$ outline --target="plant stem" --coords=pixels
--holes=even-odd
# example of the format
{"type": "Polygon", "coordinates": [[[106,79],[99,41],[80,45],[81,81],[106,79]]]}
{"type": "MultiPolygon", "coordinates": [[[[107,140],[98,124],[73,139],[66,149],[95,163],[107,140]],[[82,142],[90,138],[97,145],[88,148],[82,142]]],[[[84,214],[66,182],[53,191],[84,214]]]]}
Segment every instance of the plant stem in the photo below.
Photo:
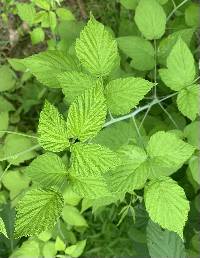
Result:
{"type": "Polygon", "coordinates": [[[184,1],[180,3],[180,4],[176,6],[168,16],[166,21],[168,22],[175,12],[182,6],[190,0],[184,0],[184,1]]]}
{"type": "Polygon", "coordinates": [[[30,135],[25,134],[12,131],[5,131],[7,130],[3,131],[5,130],[0,130],[0,133],[4,133],[17,135],[26,137],[31,138],[37,139],[38,137],[30,135]]]}
{"type": "Polygon", "coordinates": [[[155,63],[154,70],[154,84],[155,82],[154,91],[154,98],[157,98],[157,50],[156,41],[154,38],[154,59],[155,63]]]}
{"type": "Polygon", "coordinates": [[[177,124],[171,115],[163,106],[159,101],[158,103],[163,111],[164,111],[174,125],[178,130],[179,128],[177,124]]]}

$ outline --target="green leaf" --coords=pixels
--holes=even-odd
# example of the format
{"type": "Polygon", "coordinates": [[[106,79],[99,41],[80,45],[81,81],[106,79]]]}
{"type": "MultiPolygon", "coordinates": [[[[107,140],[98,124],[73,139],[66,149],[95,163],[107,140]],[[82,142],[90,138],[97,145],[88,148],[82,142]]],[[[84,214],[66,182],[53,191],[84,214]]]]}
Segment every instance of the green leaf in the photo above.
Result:
{"type": "Polygon", "coordinates": [[[71,162],[72,164],[70,169],[78,176],[79,175],[83,177],[91,176],[96,177],[94,176],[99,176],[107,172],[111,169],[119,165],[120,164],[120,160],[117,154],[114,152],[105,147],[101,146],[97,144],[87,144],[77,143],[73,145],[72,149],[72,153],[71,162]]]}
{"type": "Polygon", "coordinates": [[[33,5],[32,4],[24,3],[17,3],[16,8],[17,6],[17,13],[22,20],[26,22],[31,26],[33,24],[36,13],[36,11],[33,5]]]}
{"type": "Polygon", "coordinates": [[[150,40],[154,39],[158,39],[162,37],[165,32],[166,20],[166,15],[161,5],[155,0],[140,0],[139,4],[137,6],[135,13],[135,21],[139,29],[146,39],[150,40]]]}
{"type": "Polygon", "coordinates": [[[198,156],[193,156],[189,161],[189,167],[193,178],[199,185],[200,183],[200,177],[199,173],[200,169],[199,171],[200,165],[200,161],[198,156]]]}
{"type": "Polygon", "coordinates": [[[127,9],[130,10],[135,10],[136,7],[139,1],[140,0],[120,0],[121,5],[127,9]]]}
{"type": "Polygon", "coordinates": [[[50,11],[48,15],[49,15],[49,25],[51,29],[52,32],[54,32],[57,24],[57,20],[55,12],[51,11],[50,11]]]}
{"type": "Polygon", "coordinates": [[[42,9],[49,11],[50,9],[50,4],[48,0],[33,0],[33,1],[36,5],[42,9]]]}
{"type": "Polygon", "coordinates": [[[167,230],[162,230],[160,226],[158,224],[154,223],[150,220],[149,221],[147,227],[147,242],[149,253],[151,257],[161,257],[186,258],[186,256],[184,244],[180,237],[175,233],[167,230]]]}
{"type": "Polygon", "coordinates": [[[154,177],[158,177],[162,175],[168,176],[177,170],[190,158],[194,151],[194,147],[178,138],[173,134],[168,132],[160,131],[151,136],[147,148],[147,152],[150,157],[153,161],[154,167],[149,176],[150,178],[154,177]]]}
{"type": "Polygon", "coordinates": [[[57,88],[59,87],[59,83],[57,79],[57,75],[61,73],[61,72],[77,70],[77,65],[76,61],[73,57],[62,52],[57,50],[47,50],[49,51],[42,52],[40,53],[26,58],[21,61],[30,71],[37,79],[40,82],[48,86],[53,88],[57,88]]]}
{"type": "Polygon", "coordinates": [[[27,253],[30,257],[34,257],[36,258],[40,257],[40,247],[38,241],[34,240],[29,240],[29,239],[25,241],[24,241],[22,245],[14,251],[10,257],[11,258],[17,258],[26,257],[27,255],[27,253]]]}
{"type": "Polygon", "coordinates": [[[5,98],[2,96],[0,96],[0,112],[7,112],[14,111],[15,109],[13,105],[5,98]]]}
{"type": "Polygon", "coordinates": [[[160,69],[159,72],[160,75],[162,80],[167,86],[173,90],[178,91],[182,89],[187,86],[191,85],[193,81],[195,78],[196,73],[193,55],[192,54],[186,43],[180,38],[179,39],[174,46],[171,51],[167,59],[167,69],[160,69]]]}
{"type": "Polygon", "coordinates": [[[74,191],[81,196],[87,198],[91,199],[95,199],[106,196],[109,196],[110,194],[106,180],[101,176],[82,176],[78,175],[72,171],[70,174],[70,181],[72,185],[74,191]]]}
{"type": "Polygon", "coordinates": [[[54,106],[47,101],[46,101],[43,109],[40,114],[39,124],[38,128],[39,138],[39,142],[42,147],[46,150],[56,152],[62,151],[68,147],[69,145],[67,130],[66,122],[63,117],[54,106]]]}
{"type": "Polygon", "coordinates": [[[194,84],[189,87],[181,90],[178,95],[177,100],[177,105],[179,110],[183,115],[187,117],[191,120],[194,121],[199,113],[200,113],[199,108],[199,86],[198,84],[194,84]]]}
{"type": "Polygon", "coordinates": [[[75,207],[68,205],[66,205],[63,209],[62,213],[62,217],[65,222],[72,226],[82,227],[86,227],[88,226],[87,222],[83,216],[83,215],[80,214],[79,210],[75,207]]]}
{"type": "Polygon", "coordinates": [[[56,237],[55,247],[56,251],[64,251],[65,249],[65,244],[59,236],[56,237]]]}
{"type": "Polygon", "coordinates": [[[185,10],[185,21],[188,26],[194,27],[198,28],[199,24],[199,7],[198,3],[190,3],[190,4],[185,10]]]}
{"type": "Polygon", "coordinates": [[[108,108],[110,109],[111,113],[116,115],[125,114],[127,113],[139,103],[153,86],[153,84],[146,80],[141,78],[127,77],[129,78],[120,79],[122,78],[118,79],[112,81],[107,85],[105,90],[105,94],[107,101],[108,108]]]}
{"type": "Polygon", "coordinates": [[[34,31],[30,32],[31,40],[32,44],[34,45],[44,41],[45,37],[45,36],[44,32],[42,28],[39,27],[34,29],[32,30],[34,31]]]}
{"type": "Polygon", "coordinates": [[[84,93],[76,98],[76,99],[71,105],[68,112],[67,126],[68,130],[68,134],[69,138],[79,139],[81,141],[85,141],[95,136],[101,129],[104,123],[106,117],[107,109],[104,96],[103,94],[103,90],[101,86],[97,86],[90,89],[84,91],[84,93]]]}
{"type": "Polygon", "coordinates": [[[141,148],[137,146],[131,145],[126,145],[128,146],[124,146],[118,151],[122,160],[122,165],[111,171],[105,175],[107,180],[108,180],[108,184],[112,192],[126,192],[131,191],[135,189],[141,189],[144,185],[148,177],[149,171],[149,165],[147,160],[147,156],[144,150],[141,148]]]}
{"type": "Polygon", "coordinates": [[[81,255],[83,252],[86,245],[86,240],[81,240],[83,241],[79,241],[75,244],[70,246],[65,249],[65,254],[70,255],[72,257],[77,257],[81,256],[81,255]]]}
{"type": "Polygon", "coordinates": [[[92,74],[96,76],[107,76],[118,64],[118,59],[119,59],[117,47],[117,42],[113,38],[111,34],[101,23],[97,22],[93,16],[91,16],[90,20],[82,31],[80,35],[80,39],[76,40],[76,50],[77,56],[84,67],[92,74]]]}
{"type": "Polygon", "coordinates": [[[61,158],[57,155],[53,153],[46,153],[42,155],[41,155],[34,160],[32,162],[26,169],[26,175],[27,175],[31,178],[33,182],[38,184],[45,188],[50,188],[48,187],[54,186],[61,187],[67,178],[66,179],[67,173],[67,169],[61,158]]]}
{"type": "Polygon", "coordinates": [[[42,251],[43,257],[55,257],[57,252],[55,248],[55,243],[52,241],[48,241],[50,242],[46,242],[43,247],[42,251]]]}
{"type": "Polygon", "coordinates": [[[6,237],[8,238],[8,237],[5,225],[3,220],[0,216],[0,234],[2,234],[6,237]]]}
{"type": "Polygon", "coordinates": [[[143,38],[142,37],[132,36],[128,36],[124,37],[121,37],[117,39],[118,45],[122,52],[127,55],[127,56],[132,58],[131,65],[132,68],[142,71],[149,70],[153,69],[155,61],[154,60],[154,49],[151,43],[143,38]]]}
{"type": "Polygon", "coordinates": [[[158,62],[164,65],[166,65],[166,61],[172,49],[176,43],[179,38],[181,37],[184,42],[189,46],[193,35],[195,30],[190,28],[185,29],[179,30],[169,35],[161,40],[159,44],[157,52],[158,58],[158,62]]]}
{"type": "Polygon", "coordinates": [[[19,201],[16,207],[17,214],[15,226],[15,237],[18,238],[24,236],[28,236],[37,235],[46,230],[52,229],[60,216],[63,208],[64,202],[62,195],[58,192],[52,189],[48,190],[40,189],[32,189],[26,193],[24,197],[19,201]]]}
{"type": "Polygon", "coordinates": [[[187,139],[188,143],[192,145],[197,149],[199,149],[200,147],[200,138],[199,131],[200,125],[200,121],[195,121],[191,123],[186,126],[184,130],[184,135],[187,139]]]}
{"type": "Polygon", "coordinates": [[[78,96],[84,93],[85,90],[93,87],[99,83],[100,84],[99,80],[91,76],[84,73],[74,71],[72,72],[65,72],[61,74],[57,77],[63,92],[65,96],[65,99],[70,103],[78,96]]]}
{"type": "Polygon", "coordinates": [[[0,67],[0,92],[11,90],[14,87],[15,83],[14,75],[12,71],[9,67],[10,66],[5,65],[1,66],[0,67]]]}
{"type": "Polygon", "coordinates": [[[26,138],[22,136],[18,135],[11,134],[6,137],[3,148],[2,147],[3,156],[2,158],[7,158],[7,161],[12,164],[14,165],[18,165],[23,162],[27,160],[29,160],[35,157],[36,156],[36,152],[33,150],[36,149],[36,148],[34,144],[30,138],[26,138]]]}
{"type": "Polygon", "coordinates": [[[62,20],[70,21],[75,20],[75,16],[73,14],[69,9],[63,8],[57,8],[56,11],[57,16],[62,20]]]}
{"type": "Polygon", "coordinates": [[[165,229],[175,232],[183,239],[183,229],[187,220],[188,216],[189,208],[190,210],[189,202],[186,198],[184,191],[177,183],[177,182],[168,177],[160,177],[160,178],[153,180],[146,186],[144,198],[145,198],[145,203],[146,209],[152,221],[158,224],[165,229]]]}
{"type": "MultiPolygon", "coordinates": [[[[8,112],[0,112],[0,131],[3,131],[7,130],[9,123],[9,116],[8,112]]],[[[5,134],[0,132],[0,137],[1,137],[5,134]]]]}

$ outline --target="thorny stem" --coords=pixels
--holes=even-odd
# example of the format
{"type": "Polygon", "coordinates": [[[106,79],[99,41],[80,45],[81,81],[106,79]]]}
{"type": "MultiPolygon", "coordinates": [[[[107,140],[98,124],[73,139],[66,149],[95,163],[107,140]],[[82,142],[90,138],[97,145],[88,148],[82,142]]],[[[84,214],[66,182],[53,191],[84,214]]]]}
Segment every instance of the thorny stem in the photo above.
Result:
{"type": "Polygon", "coordinates": [[[8,156],[2,159],[0,159],[0,162],[5,161],[9,159],[16,159],[22,155],[26,153],[30,152],[40,147],[40,145],[38,144],[33,146],[32,147],[21,152],[17,153],[14,155],[8,156]]]}
{"type": "Polygon", "coordinates": [[[31,138],[37,139],[39,137],[25,134],[12,131],[0,130],[0,134],[1,133],[13,134],[26,137],[31,138]]]}
{"type": "Polygon", "coordinates": [[[184,1],[180,3],[180,4],[176,6],[168,16],[167,18],[167,22],[168,22],[175,12],[182,6],[190,0],[184,0],[184,1]]]}

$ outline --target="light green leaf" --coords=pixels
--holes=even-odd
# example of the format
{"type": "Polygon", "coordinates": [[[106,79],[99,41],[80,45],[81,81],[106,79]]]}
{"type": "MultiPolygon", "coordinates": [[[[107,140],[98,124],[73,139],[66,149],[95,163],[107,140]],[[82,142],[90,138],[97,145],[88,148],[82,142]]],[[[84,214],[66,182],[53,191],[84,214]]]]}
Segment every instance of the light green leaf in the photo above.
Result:
{"type": "Polygon", "coordinates": [[[185,21],[188,26],[194,27],[198,28],[199,24],[199,17],[200,19],[199,10],[199,4],[194,2],[192,3],[191,1],[190,6],[189,4],[185,10],[185,21]]]}
{"type": "Polygon", "coordinates": [[[200,183],[200,172],[199,174],[200,168],[200,161],[198,156],[193,156],[189,161],[189,167],[193,178],[199,185],[200,183]]]}
{"type": "Polygon", "coordinates": [[[1,66],[0,67],[0,92],[11,90],[14,87],[15,83],[14,75],[12,71],[9,67],[10,66],[5,65],[1,66]]]}
{"type": "MultiPolygon", "coordinates": [[[[0,112],[0,131],[3,131],[7,130],[9,123],[9,116],[8,112],[0,112]]],[[[0,138],[5,134],[0,132],[0,138]]]]}
{"type": "Polygon", "coordinates": [[[136,7],[139,1],[140,0],[120,0],[120,2],[122,5],[124,7],[129,10],[135,10],[136,7]]]}
{"type": "Polygon", "coordinates": [[[180,139],[177,138],[177,136],[171,133],[162,131],[160,131],[151,136],[147,148],[147,152],[150,157],[153,161],[154,167],[152,172],[151,170],[150,178],[153,177],[158,177],[162,175],[166,175],[167,176],[171,174],[177,170],[179,168],[190,158],[194,151],[194,147],[187,143],[186,143],[180,139]]]}
{"type": "Polygon", "coordinates": [[[141,189],[144,185],[148,177],[149,171],[149,164],[147,160],[147,156],[144,150],[141,148],[137,146],[131,145],[126,145],[128,146],[124,146],[118,151],[122,160],[122,165],[116,168],[115,170],[111,171],[105,175],[106,179],[108,180],[108,184],[112,192],[126,192],[131,191],[135,189],[141,189]]]}
{"type": "Polygon", "coordinates": [[[155,0],[140,0],[140,1],[136,8],[135,15],[135,21],[139,29],[144,36],[146,38],[149,40],[161,38],[165,32],[166,20],[166,15],[161,5],[155,0]]]}
{"type": "Polygon", "coordinates": [[[120,79],[122,78],[118,79],[112,81],[107,85],[105,90],[105,94],[107,101],[108,108],[110,109],[111,113],[116,115],[125,114],[127,113],[139,103],[153,86],[153,83],[141,78],[127,77],[129,78],[120,79]]]}
{"type": "Polygon", "coordinates": [[[101,86],[97,86],[90,89],[86,90],[82,95],[78,96],[74,102],[71,105],[69,109],[67,122],[68,134],[69,138],[78,139],[81,141],[85,141],[95,136],[101,129],[104,123],[106,117],[107,109],[104,96],[103,94],[103,90],[101,86]]]}
{"type": "Polygon", "coordinates": [[[144,198],[145,198],[145,203],[146,209],[152,221],[158,224],[165,229],[175,232],[183,239],[183,229],[187,220],[188,216],[189,208],[190,210],[189,202],[186,198],[184,191],[177,183],[177,182],[168,177],[160,177],[160,178],[153,180],[146,186],[144,198]]]}
{"type": "Polygon", "coordinates": [[[125,37],[121,37],[117,39],[118,45],[122,52],[127,55],[127,56],[132,58],[131,65],[133,68],[141,71],[150,70],[154,67],[154,62],[155,64],[154,57],[154,49],[151,43],[143,38],[142,37],[132,36],[127,36],[125,37]]]}
{"type": "Polygon", "coordinates": [[[0,96],[0,112],[7,112],[14,111],[15,109],[13,105],[5,98],[2,96],[0,96]]]}
{"type": "Polygon", "coordinates": [[[43,247],[42,249],[42,253],[44,258],[51,257],[55,257],[57,252],[55,248],[55,242],[51,241],[47,242],[46,242],[43,247]]]}
{"type": "Polygon", "coordinates": [[[167,68],[169,69],[161,69],[160,68],[159,73],[163,82],[169,87],[173,90],[178,91],[191,84],[195,78],[196,71],[195,68],[194,59],[192,54],[186,43],[180,38],[179,39],[174,46],[171,51],[167,59],[167,68]]]}
{"type": "Polygon", "coordinates": [[[73,206],[77,206],[82,198],[81,197],[81,196],[77,194],[77,193],[73,191],[71,184],[69,184],[64,188],[63,192],[62,192],[65,204],[67,204],[73,206]]]}
{"type": "Polygon", "coordinates": [[[56,251],[64,251],[66,246],[65,245],[65,244],[59,236],[56,237],[55,247],[56,251]]]}
{"type": "Polygon", "coordinates": [[[42,155],[41,155],[34,160],[32,162],[25,170],[26,174],[27,175],[31,178],[33,182],[38,184],[45,188],[50,188],[48,187],[54,186],[61,187],[64,183],[67,178],[66,179],[67,173],[67,169],[61,158],[57,155],[52,153],[46,153],[42,155]]]}
{"type": "Polygon", "coordinates": [[[63,209],[62,213],[62,217],[65,222],[72,226],[82,227],[86,227],[88,226],[87,222],[83,216],[83,215],[80,214],[79,210],[75,207],[68,205],[66,205],[63,209]]]}
{"type": "Polygon", "coordinates": [[[19,248],[14,251],[10,257],[11,258],[19,258],[26,257],[27,255],[27,253],[30,257],[39,258],[40,256],[40,247],[38,241],[34,240],[29,240],[28,238],[28,240],[23,242],[23,243],[19,248]]]}
{"type": "Polygon", "coordinates": [[[39,138],[39,142],[42,147],[46,150],[56,152],[62,151],[68,147],[69,145],[67,130],[66,122],[63,117],[54,106],[47,101],[46,101],[43,109],[40,114],[39,124],[38,128],[39,138]]]}
{"type": "Polygon", "coordinates": [[[199,106],[200,95],[199,94],[199,85],[195,84],[194,84],[189,87],[181,90],[178,95],[177,100],[177,105],[179,110],[183,115],[187,117],[191,120],[194,121],[199,113],[200,113],[199,106]]]}
{"type": "Polygon", "coordinates": [[[86,240],[81,240],[83,241],[79,241],[75,244],[70,246],[65,249],[65,254],[70,255],[72,257],[77,257],[81,256],[81,255],[83,252],[86,245],[86,240]]]}
{"type": "Polygon", "coordinates": [[[184,130],[184,135],[187,139],[188,143],[189,143],[195,147],[195,148],[200,149],[200,138],[199,131],[200,125],[200,121],[195,121],[191,123],[186,126],[184,130]]]}
{"type": "Polygon", "coordinates": [[[32,44],[34,45],[44,41],[45,37],[45,36],[44,32],[42,28],[39,27],[34,29],[32,30],[34,31],[30,32],[31,40],[32,44]]]}
{"type": "Polygon", "coordinates": [[[7,158],[7,161],[12,164],[14,165],[18,165],[23,162],[27,160],[29,160],[35,157],[36,156],[36,152],[33,150],[36,149],[36,148],[34,144],[30,138],[22,137],[24,136],[10,134],[6,137],[3,148],[2,149],[3,155],[0,159],[3,158],[7,158]]]}
{"type": "Polygon", "coordinates": [[[53,88],[57,88],[59,87],[59,83],[57,79],[57,75],[61,73],[61,72],[77,70],[77,65],[76,61],[73,56],[67,55],[63,52],[56,50],[47,50],[49,51],[42,52],[26,58],[21,61],[30,71],[37,79],[40,82],[48,86],[53,88]]]}
{"type": "Polygon", "coordinates": [[[75,16],[73,14],[69,9],[63,8],[57,8],[56,11],[57,16],[62,20],[70,21],[75,20],[75,16]]]}
{"type": "Polygon", "coordinates": [[[72,171],[70,175],[70,181],[72,185],[74,191],[81,196],[86,198],[93,199],[99,198],[105,196],[109,196],[110,194],[106,180],[101,176],[82,176],[78,175],[72,171]]]}
{"type": "Polygon", "coordinates": [[[33,0],[33,1],[36,5],[42,9],[49,11],[50,9],[50,4],[48,0],[33,0]]]}
{"type": "Polygon", "coordinates": [[[33,24],[36,13],[36,11],[33,5],[32,4],[24,3],[17,3],[16,8],[17,6],[17,13],[22,20],[26,22],[31,26],[33,24]]]}
{"type": "Polygon", "coordinates": [[[95,78],[91,76],[84,73],[74,71],[72,72],[66,72],[62,73],[57,77],[64,94],[67,101],[71,103],[76,97],[84,93],[85,90],[93,87],[98,84],[99,81],[95,78]]]}
{"type": "Polygon", "coordinates": [[[16,206],[17,214],[15,225],[15,237],[18,238],[24,236],[38,235],[43,231],[53,229],[56,222],[60,216],[63,208],[64,202],[62,195],[58,192],[52,189],[48,190],[38,189],[32,189],[26,193],[24,197],[20,200],[16,206]]]}
{"type": "Polygon", "coordinates": [[[78,176],[79,175],[83,177],[95,176],[99,176],[107,172],[111,169],[119,165],[120,164],[120,160],[117,154],[114,152],[105,147],[101,146],[97,144],[88,144],[76,143],[72,148],[72,155],[71,160],[72,164],[70,169],[78,176]]]}
{"type": "Polygon", "coordinates": [[[0,216],[0,234],[2,234],[6,237],[8,238],[8,237],[5,225],[3,220],[0,216]]]}
{"type": "Polygon", "coordinates": [[[189,28],[185,29],[179,30],[169,35],[161,40],[158,47],[157,52],[158,58],[158,62],[164,65],[166,65],[166,61],[173,47],[176,43],[179,38],[181,37],[184,42],[189,46],[193,35],[195,30],[192,28],[189,28]]]}
{"type": "Polygon", "coordinates": [[[186,258],[186,256],[184,244],[180,237],[175,233],[167,230],[162,230],[160,226],[158,224],[154,223],[150,220],[149,221],[147,227],[147,244],[150,256],[153,257],[161,257],[186,258]]]}
{"type": "Polygon", "coordinates": [[[57,24],[57,20],[55,12],[51,11],[49,13],[49,25],[51,29],[52,32],[54,32],[57,24]]]}
{"type": "Polygon", "coordinates": [[[90,20],[82,31],[80,35],[80,39],[76,40],[76,50],[77,56],[84,67],[92,74],[96,76],[106,76],[118,65],[118,61],[119,57],[118,58],[117,42],[113,39],[112,35],[101,23],[97,22],[93,16],[91,16],[90,20]]]}

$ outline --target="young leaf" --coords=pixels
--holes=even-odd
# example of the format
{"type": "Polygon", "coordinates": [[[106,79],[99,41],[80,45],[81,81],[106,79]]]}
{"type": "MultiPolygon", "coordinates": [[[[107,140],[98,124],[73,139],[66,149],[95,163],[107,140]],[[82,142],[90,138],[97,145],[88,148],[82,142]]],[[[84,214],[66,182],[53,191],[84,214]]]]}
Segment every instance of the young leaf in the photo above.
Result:
{"type": "Polygon", "coordinates": [[[147,244],[150,256],[153,257],[161,257],[186,258],[186,256],[184,244],[182,240],[176,233],[166,230],[162,230],[160,226],[150,220],[149,221],[147,227],[147,244]]]}
{"type": "Polygon", "coordinates": [[[17,9],[17,13],[22,20],[26,22],[31,26],[33,23],[35,18],[36,12],[36,11],[33,5],[28,3],[17,3],[16,5],[17,9]]]}
{"type": "Polygon", "coordinates": [[[68,224],[72,226],[83,227],[88,227],[87,221],[85,219],[81,214],[77,208],[69,205],[66,205],[63,209],[62,213],[62,217],[64,221],[68,224]]]}
{"type": "Polygon", "coordinates": [[[153,86],[153,83],[141,78],[128,77],[128,78],[112,80],[106,87],[105,91],[105,95],[107,100],[107,104],[112,114],[118,115],[127,113],[139,103],[139,101],[143,99],[143,98],[153,86]]]}
{"type": "Polygon", "coordinates": [[[31,33],[30,31],[31,41],[33,45],[34,45],[39,43],[43,41],[44,41],[45,37],[45,34],[42,28],[38,27],[39,28],[35,28],[31,33]]]}
{"type": "Polygon", "coordinates": [[[96,78],[81,72],[74,71],[72,72],[66,72],[62,73],[57,77],[63,92],[65,96],[65,99],[70,103],[78,96],[84,93],[85,90],[94,87],[96,84],[97,86],[98,81],[96,78]]]}
{"type": "Polygon", "coordinates": [[[162,7],[156,0],[140,0],[135,12],[135,21],[139,29],[146,39],[150,40],[154,39],[158,39],[162,37],[162,36],[165,32],[166,20],[166,15],[163,8],[162,7]]]}
{"type": "Polygon", "coordinates": [[[71,105],[69,109],[67,122],[68,134],[69,138],[79,139],[81,141],[85,141],[95,136],[101,129],[104,123],[106,116],[107,110],[104,96],[102,87],[100,86],[93,87],[85,91],[82,95],[78,96],[74,102],[71,105]]]}
{"type": "Polygon", "coordinates": [[[200,186],[200,175],[199,173],[200,169],[199,171],[200,167],[200,161],[199,156],[193,156],[189,161],[189,167],[193,178],[200,186]]]}
{"type": "Polygon", "coordinates": [[[15,224],[15,237],[18,238],[24,236],[30,236],[39,234],[45,230],[49,230],[53,228],[57,220],[61,214],[63,208],[64,202],[62,195],[58,192],[52,189],[48,190],[38,189],[32,189],[26,193],[24,197],[19,201],[16,207],[17,212],[17,216],[15,224]]]}
{"type": "Polygon", "coordinates": [[[96,175],[94,176],[81,176],[73,171],[71,171],[70,176],[70,182],[72,185],[74,192],[85,198],[94,199],[96,199],[102,197],[108,196],[111,194],[108,188],[108,186],[106,180],[101,176],[96,175]]]}
{"type": "Polygon", "coordinates": [[[128,36],[124,37],[121,37],[117,39],[118,45],[122,52],[126,54],[127,56],[132,58],[131,65],[133,68],[142,71],[149,70],[153,69],[155,61],[154,58],[154,49],[151,43],[143,38],[142,37],[132,36],[128,36]]]}
{"type": "Polygon", "coordinates": [[[165,229],[175,232],[183,239],[183,229],[187,220],[188,216],[189,208],[190,210],[189,202],[186,198],[184,191],[177,183],[177,182],[168,177],[160,177],[160,178],[153,180],[146,186],[144,198],[145,198],[145,203],[146,209],[152,221],[158,224],[165,229]]]}
{"type": "Polygon", "coordinates": [[[154,163],[154,167],[153,171],[151,171],[150,177],[158,177],[162,175],[168,175],[175,171],[181,166],[190,158],[194,151],[194,147],[178,138],[174,134],[162,131],[160,131],[151,136],[151,137],[148,144],[147,149],[148,154],[153,161],[154,163]]]}
{"type": "Polygon", "coordinates": [[[53,88],[57,88],[59,87],[59,83],[57,77],[57,75],[61,73],[61,72],[77,70],[78,69],[77,64],[74,58],[75,57],[73,57],[62,52],[57,50],[47,50],[49,51],[42,52],[26,58],[21,61],[30,71],[37,79],[40,82],[48,86],[53,88]]]}
{"type": "Polygon", "coordinates": [[[200,149],[200,138],[199,131],[200,125],[200,121],[195,121],[191,123],[186,126],[184,130],[184,135],[187,139],[188,143],[195,147],[196,149],[200,149]]]}
{"type": "Polygon", "coordinates": [[[114,152],[105,147],[101,146],[97,144],[88,144],[76,143],[72,148],[72,152],[71,163],[72,161],[71,170],[73,171],[78,175],[86,177],[87,176],[99,176],[107,172],[111,169],[119,165],[120,164],[120,160],[117,154],[114,152]]]}
{"type": "Polygon", "coordinates": [[[98,77],[107,75],[115,68],[118,63],[119,55],[118,57],[117,42],[113,38],[111,34],[101,23],[97,22],[93,16],[91,16],[89,21],[86,26],[83,30],[80,35],[80,39],[76,40],[76,47],[75,45],[77,56],[84,67],[92,74],[98,77]]]}
{"type": "Polygon", "coordinates": [[[112,192],[126,192],[131,191],[135,189],[141,189],[144,185],[148,177],[149,171],[149,164],[147,160],[147,156],[145,152],[142,148],[132,145],[126,145],[128,146],[124,146],[118,151],[122,160],[122,165],[111,171],[105,175],[106,178],[108,182],[108,184],[112,192]]]}
{"type": "Polygon", "coordinates": [[[70,255],[72,257],[76,257],[74,258],[81,256],[81,255],[83,252],[86,245],[86,240],[84,240],[76,242],[76,244],[70,246],[65,249],[65,254],[70,255]]]}
{"type": "Polygon", "coordinates": [[[0,216],[0,234],[2,234],[6,237],[8,238],[8,237],[5,225],[3,220],[0,216]]]}
{"type": "Polygon", "coordinates": [[[0,66],[0,92],[2,92],[10,90],[15,86],[15,80],[13,71],[10,69],[8,65],[2,65],[4,66],[0,66]]]}
{"type": "Polygon", "coordinates": [[[199,106],[200,95],[199,94],[199,85],[195,84],[194,84],[189,87],[181,90],[178,95],[177,100],[177,105],[179,110],[183,115],[187,117],[191,120],[194,121],[199,113],[200,113],[199,106]]]}
{"type": "Polygon", "coordinates": [[[31,178],[33,182],[38,184],[45,188],[51,187],[52,186],[56,186],[60,187],[64,182],[66,179],[67,173],[67,169],[61,158],[57,155],[53,153],[46,153],[44,154],[39,156],[34,160],[32,162],[26,169],[26,175],[27,175],[31,178]]]}
{"type": "Polygon", "coordinates": [[[68,136],[67,131],[66,122],[63,117],[54,106],[47,101],[46,101],[43,109],[40,114],[39,124],[38,128],[39,138],[39,142],[42,147],[46,150],[54,152],[64,151],[62,150],[66,149],[69,145],[68,136]]]}
{"type": "Polygon", "coordinates": [[[194,59],[192,54],[186,43],[180,38],[179,39],[174,46],[171,51],[170,54],[167,59],[167,69],[160,69],[159,72],[160,75],[162,80],[167,86],[173,90],[178,91],[186,87],[187,86],[191,85],[195,77],[196,72],[195,68],[194,59]]]}

